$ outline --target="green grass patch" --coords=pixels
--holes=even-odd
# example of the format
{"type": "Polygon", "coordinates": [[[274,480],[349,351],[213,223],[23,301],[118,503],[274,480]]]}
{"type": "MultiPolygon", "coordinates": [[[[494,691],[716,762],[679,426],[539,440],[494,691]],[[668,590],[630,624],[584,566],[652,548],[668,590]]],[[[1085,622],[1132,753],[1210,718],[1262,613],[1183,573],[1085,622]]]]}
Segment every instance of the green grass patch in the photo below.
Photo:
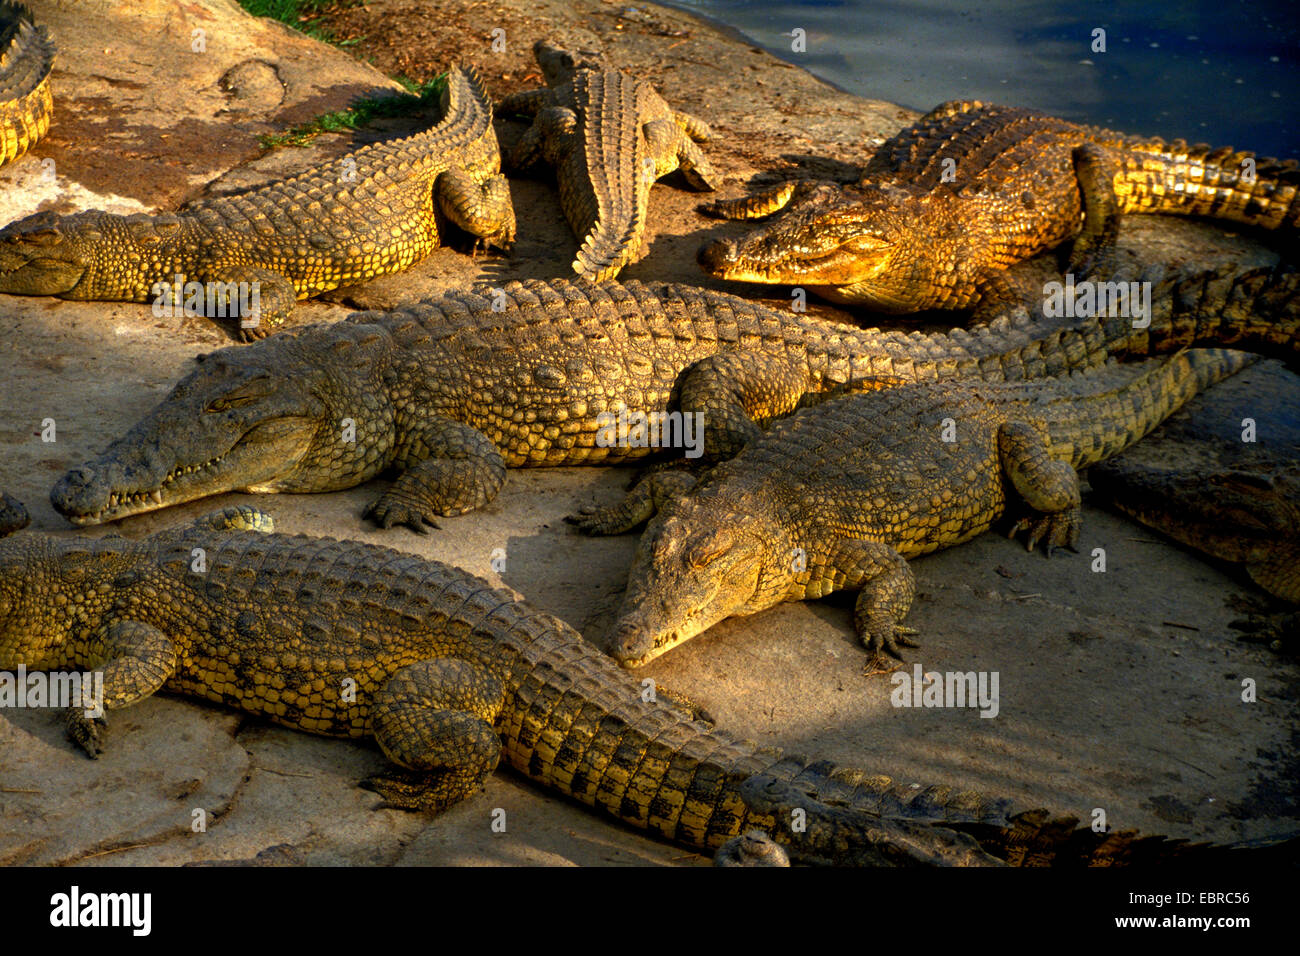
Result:
{"type": "Polygon", "coordinates": [[[305,146],[320,134],[355,129],[376,118],[416,115],[428,109],[439,101],[446,83],[446,74],[441,74],[419,85],[401,76],[396,80],[407,89],[407,93],[383,93],[361,99],[349,108],[323,114],[281,133],[264,135],[259,138],[260,145],[267,150],[285,146],[305,146]]]}
{"type": "Polygon", "coordinates": [[[271,18],[291,26],[314,39],[342,47],[358,44],[362,37],[337,42],[321,24],[325,13],[335,7],[355,5],[355,0],[344,2],[337,0],[239,0],[240,5],[248,12],[254,16],[271,18]]]}

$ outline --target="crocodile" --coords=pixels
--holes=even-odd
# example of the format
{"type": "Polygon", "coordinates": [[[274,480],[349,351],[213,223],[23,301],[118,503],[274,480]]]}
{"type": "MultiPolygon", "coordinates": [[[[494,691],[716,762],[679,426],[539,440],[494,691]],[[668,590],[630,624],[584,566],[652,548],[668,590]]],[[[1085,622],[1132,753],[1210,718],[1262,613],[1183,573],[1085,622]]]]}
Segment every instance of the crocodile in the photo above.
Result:
{"type": "Polygon", "coordinates": [[[30,12],[25,6],[8,0],[0,0],[0,167],[20,157],[46,135],[52,118],[53,104],[50,79],[55,51],[45,27],[36,25],[30,12]]]}
{"type": "Polygon", "coordinates": [[[1107,210],[1204,216],[1265,229],[1294,230],[1300,223],[1300,165],[1224,148],[1140,138],[1062,120],[1026,109],[955,100],[941,105],[877,148],[856,184],[788,182],[759,195],[705,206],[705,211],[728,218],[756,218],[784,208],[785,214],[736,241],[717,239],[702,246],[697,257],[704,271],[720,279],[806,287],[830,299],[896,315],[934,309],[984,308],[1024,296],[1005,269],[1078,234],[1083,210],[1090,225],[1072,253],[1072,262],[1086,264],[1104,238],[1101,228],[1107,210]]]}
{"type": "Polygon", "coordinates": [[[697,144],[710,138],[709,126],[695,117],[672,110],[648,82],[638,80],[616,69],[603,68],[596,61],[578,61],[572,54],[539,40],[533,49],[548,86],[507,96],[500,104],[500,112],[533,116],[532,124],[509,155],[512,168],[525,169],[543,160],[555,169],[562,209],[581,246],[571,267],[580,276],[595,281],[611,279],[639,254],[645,234],[651,185],[658,179],[680,168],[687,183],[697,190],[715,190],[722,182],[697,144]]]}
{"type": "MultiPolygon", "coordinates": [[[[1097,321],[1065,329],[1060,321],[1013,314],[981,329],[942,335],[865,330],[769,308],[727,294],[671,284],[531,280],[476,292],[455,292],[390,312],[361,312],[340,322],[288,329],[254,344],[204,355],[161,403],[96,458],[67,472],[52,489],[51,502],[76,525],[95,524],[227,491],[322,492],[354,487],[392,468],[402,472],[367,512],[385,528],[398,524],[422,532],[439,517],[479,508],[494,498],[509,467],[620,463],[641,459],[672,444],[713,458],[730,456],[773,418],[794,410],[808,395],[833,392],[851,381],[910,381],[971,376],[998,380],[1040,377],[1104,362],[1107,350],[1097,321]]],[[[1107,332],[1127,347],[1134,330],[1121,323],[1107,332]]],[[[1243,320],[1267,324],[1271,316],[1247,312],[1243,320]]]]}
{"type": "Polygon", "coordinates": [[[892,670],[884,653],[901,659],[900,645],[917,646],[902,622],[913,602],[916,583],[906,559],[965,542],[987,530],[1007,512],[1021,512],[1010,531],[1027,531],[1028,548],[1075,547],[1080,529],[1079,469],[1117,453],[1157,426],[1199,390],[1253,362],[1256,356],[1222,350],[1192,351],[1166,359],[1086,370],[1051,380],[1018,383],[932,382],[836,397],[787,417],[694,483],[684,471],[651,471],[619,505],[573,516],[582,531],[599,534],[620,533],[650,520],[636,550],[623,603],[614,625],[613,654],[626,667],[638,667],[733,615],[750,615],[787,601],[822,597],[836,590],[860,590],[853,621],[875,672],[892,670]]]}
{"type": "Polygon", "coordinates": [[[765,748],[701,721],[667,699],[652,694],[564,622],[457,568],[361,542],[275,533],[269,514],[250,508],[229,508],[138,541],[116,536],[92,540],[21,534],[0,541],[0,668],[102,674],[102,693],[67,709],[67,735],[93,758],[105,753],[112,714],[161,690],[211,702],[321,736],[374,740],[390,764],[362,783],[391,807],[436,813],[472,796],[501,763],[549,789],[657,836],[699,849],[714,849],[750,830],[770,831],[797,862],[801,843],[779,829],[771,813],[750,811],[742,793],[747,782],[789,784],[804,796],[855,814],[847,823],[861,826],[871,845],[845,844],[854,862],[972,865],[1011,863],[1117,863],[1183,857],[1196,848],[1127,831],[1094,832],[1068,816],[1016,809],[1008,801],[941,786],[915,787],[765,748]]]}
{"type": "Polygon", "coordinates": [[[373,144],[289,178],[237,194],[193,201],[175,213],[118,215],[96,210],[62,216],[42,211],[0,229],[0,293],[56,296],[67,299],[147,302],[216,317],[238,316],[243,339],[261,338],[291,313],[297,301],[337,287],[400,271],[432,252],[444,237],[441,216],[485,242],[505,246],[514,240],[515,221],[492,121],[492,106],[473,70],[451,70],[442,96],[444,118],[431,129],[407,138],[373,144]]]}

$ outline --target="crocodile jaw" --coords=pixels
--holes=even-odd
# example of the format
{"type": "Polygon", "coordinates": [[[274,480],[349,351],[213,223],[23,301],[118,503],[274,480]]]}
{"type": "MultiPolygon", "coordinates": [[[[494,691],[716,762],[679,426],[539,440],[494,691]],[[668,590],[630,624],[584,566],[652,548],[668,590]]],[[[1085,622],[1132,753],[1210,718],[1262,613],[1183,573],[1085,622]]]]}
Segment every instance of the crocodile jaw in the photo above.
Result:
{"type": "Polygon", "coordinates": [[[81,282],[86,272],[85,266],[74,263],[42,256],[24,257],[20,261],[14,250],[0,247],[0,293],[23,295],[40,295],[61,296],[73,291],[81,282]]]}
{"type": "Polygon", "coordinates": [[[275,492],[309,451],[316,422],[304,418],[292,417],[260,425],[244,435],[226,452],[202,462],[177,464],[161,475],[147,473],[143,481],[123,467],[122,460],[110,455],[67,472],[51,490],[51,503],[73,526],[95,525],[229,491],[275,492]],[[251,440],[249,436],[261,430],[263,439],[269,427],[282,432],[272,440],[251,440]]]}

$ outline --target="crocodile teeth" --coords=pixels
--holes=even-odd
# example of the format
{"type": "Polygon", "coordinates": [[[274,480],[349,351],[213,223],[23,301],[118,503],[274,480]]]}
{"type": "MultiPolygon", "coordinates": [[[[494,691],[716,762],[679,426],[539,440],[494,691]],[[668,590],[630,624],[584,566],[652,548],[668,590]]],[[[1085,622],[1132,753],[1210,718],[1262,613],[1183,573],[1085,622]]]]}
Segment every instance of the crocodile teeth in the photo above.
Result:
{"type": "Polygon", "coordinates": [[[151,497],[154,503],[159,505],[163,505],[163,497],[160,489],[155,489],[152,493],[151,497]]]}

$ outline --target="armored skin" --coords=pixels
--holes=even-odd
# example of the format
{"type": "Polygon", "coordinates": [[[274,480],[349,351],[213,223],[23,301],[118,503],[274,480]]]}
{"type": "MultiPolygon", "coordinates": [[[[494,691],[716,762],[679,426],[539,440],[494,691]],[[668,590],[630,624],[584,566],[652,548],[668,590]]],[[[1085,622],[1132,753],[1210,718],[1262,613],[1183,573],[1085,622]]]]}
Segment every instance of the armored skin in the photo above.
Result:
{"type": "Polygon", "coordinates": [[[722,182],[696,143],[709,139],[709,126],[694,117],[672,110],[648,82],[639,81],[617,70],[577,61],[572,54],[539,41],[533,48],[549,87],[508,96],[500,105],[501,114],[521,113],[533,116],[533,124],[511,153],[511,167],[521,170],[542,160],[555,169],[563,211],[581,246],[572,267],[577,274],[594,282],[615,278],[623,266],[637,258],[643,242],[651,188],[656,180],[680,168],[692,188],[712,191],[722,182]]]}
{"type": "Polygon", "coordinates": [[[45,28],[35,24],[30,12],[25,6],[5,0],[0,0],[0,166],[17,159],[38,142],[48,131],[53,109],[50,76],[55,50],[45,28]]]}
{"type": "Polygon", "coordinates": [[[817,598],[838,590],[860,590],[853,621],[876,669],[892,670],[880,652],[900,656],[899,644],[915,646],[902,622],[913,601],[915,582],[906,559],[962,543],[987,530],[1009,510],[1019,519],[1012,531],[1028,530],[1028,546],[1075,546],[1080,528],[1078,468],[1100,461],[1141,438],[1201,389],[1254,361],[1242,352],[1190,351],[1159,362],[1101,368],[1045,381],[1012,384],[926,383],[837,398],[786,418],[692,485],[680,472],[651,472],[619,507],[591,511],[574,519],[589,533],[619,533],[653,516],[637,547],[627,589],[615,626],[613,653],[627,667],[638,667],[731,616],[753,614],[785,601],[817,598]]]}
{"type": "Polygon", "coordinates": [[[513,240],[516,225],[493,126],[491,105],[477,76],[471,70],[451,70],[444,95],[445,118],[430,130],[405,139],[374,144],[285,180],[235,195],[195,201],[174,214],[120,216],[95,210],[67,216],[41,212],[0,229],[0,289],[1,293],[166,303],[178,308],[193,300],[190,294],[165,296],[178,285],[201,284],[205,294],[198,297],[203,314],[238,315],[244,338],[261,338],[293,311],[295,300],[405,269],[443,242],[441,216],[490,244],[505,245],[513,240]]]}
{"type": "Polygon", "coordinates": [[[748,778],[795,787],[816,822],[833,803],[836,827],[811,845],[817,861],[839,845],[850,862],[967,865],[1138,862],[1212,851],[1125,832],[1095,834],[1072,818],[1035,811],[1016,812],[1005,802],[942,787],[914,788],[760,747],[698,721],[663,699],[646,701],[640,684],[566,625],[457,568],[358,542],[271,534],[269,515],[248,508],[228,510],[139,541],[113,537],[90,541],[21,534],[0,541],[0,669],[100,669],[105,717],[88,716],[82,705],[68,711],[69,736],[94,757],[105,752],[105,728],[115,712],[162,689],[218,703],[312,734],[375,740],[394,766],[363,783],[393,807],[436,812],[472,796],[500,762],[549,789],[660,837],[701,849],[715,848],[754,828],[769,831],[798,860],[803,838],[778,830],[771,813],[748,810],[743,792],[748,778]],[[195,570],[195,548],[204,554],[203,570],[195,570]]]}
{"type": "Polygon", "coordinates": [[[711,458],[730,456],[772,419],[796,409],[809,395],[833,393],[852,381],[891,383],[969,377],[999,380],[1040,377],[1104,362],[1107,336],[1127,346],[1132,324],[1124,319],[1103,332],[1101,321],[1036,320],[1017,313],[978,330],[939,336],[865,330],[771,309],[728,295],[679,285],[556,281],[515,283],[474,293],[453,293],[389,313],[359,313],[342,322],[287,330],[260,342],[204,355],[164,401],[97,458],[71,470],[54,486],[50,500],[75,525],[95,524],[231,490],[298,493],[331,491],[356,486],[392,468],[402,473],[368,511],[385,528],[399,523],[421,531],[440,516],[461,514],[493,500],[509,467],[620,463],[643,458],[661,449],[621,438],[611,419],[678,411],[702,415],[703,450],[711,458]]]}
{"type": "Polygon", "coordinates": [[[705,272],[722,279],[806,287],[832,300],[897,314],[933,309],[959,309],[1024,298],[1004,272],[1009,265],[1054,247],[1080,232],[1082,211],[1091,225],[1072,254],[1080,269],[1106,240],[1102,228],[1110,211],[1204,216],[1265,229],[1295,230],[1300,221],[1300,169],[1294,160],[1257,159],[1250,153],[1134,137],[1059,120],[1030,110],[957,101],[943,104],[877,148],[856,185],[786,183],[763,195],[713,204],[706,210],[730,218],[753,218],[786,208],[782,216],[737,241],[716,240],[701,248],[698,259],[705,272]]]}

